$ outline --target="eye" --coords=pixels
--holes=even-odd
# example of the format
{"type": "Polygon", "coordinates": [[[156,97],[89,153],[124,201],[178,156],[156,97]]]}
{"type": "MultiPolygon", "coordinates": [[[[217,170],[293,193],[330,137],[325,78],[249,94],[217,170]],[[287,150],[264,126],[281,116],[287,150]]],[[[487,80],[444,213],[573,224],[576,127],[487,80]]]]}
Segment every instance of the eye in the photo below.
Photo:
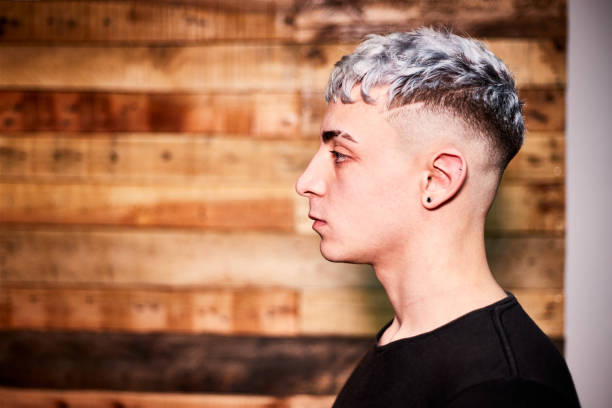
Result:
{"type": "Polygon", "coordinates": [[[334,150],[332,150],[329,152],[333,154],[335,164],[336,163],[340,163],[348,159],[348,156],[338,152],[334,150]]]}

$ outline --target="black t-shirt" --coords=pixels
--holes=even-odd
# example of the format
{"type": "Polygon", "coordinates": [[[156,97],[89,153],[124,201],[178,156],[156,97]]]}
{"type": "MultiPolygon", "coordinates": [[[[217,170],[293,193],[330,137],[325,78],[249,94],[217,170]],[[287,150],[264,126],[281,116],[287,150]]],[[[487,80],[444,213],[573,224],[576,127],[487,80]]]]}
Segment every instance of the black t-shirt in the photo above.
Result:
{"type": "Polygon", "coordinates": [[[549,339],[524,311],[512,293],[507,292],[507,297],[490,305],[470,312],[432,331],[412,337],[397,340],[378,347],[378,341],[392,320],[385,324],[375,337],[375,342],[359,363],[336,398],[333,408],[398,407],[450,407],[455,408],[496,407],[580,407],[572,379],[564,359],[549,339]]]}

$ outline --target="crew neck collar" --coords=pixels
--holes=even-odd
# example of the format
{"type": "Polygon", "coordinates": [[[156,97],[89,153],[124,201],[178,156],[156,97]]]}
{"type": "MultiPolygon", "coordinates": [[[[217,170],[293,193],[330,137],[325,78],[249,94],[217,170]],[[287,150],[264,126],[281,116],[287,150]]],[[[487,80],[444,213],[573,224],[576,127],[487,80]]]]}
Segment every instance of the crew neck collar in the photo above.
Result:
{"type": "Polygon", "coordinates": [[[399,344],[415,341],[431,336],[452,326],[453,326],[459,322],[478,314],[485,313],[501,307],[507,307],[518,302],[512,292],[504,290],[507,296],[491,304],[475,309],[464,314],[430,331],[409,337],[397,339],[382,346],[378,344],[381,336],[384,332],[393,322],[393,318],[382,327],[375,336],[374,346],[376,351],[383,351],[393,347],[399,344]]]}

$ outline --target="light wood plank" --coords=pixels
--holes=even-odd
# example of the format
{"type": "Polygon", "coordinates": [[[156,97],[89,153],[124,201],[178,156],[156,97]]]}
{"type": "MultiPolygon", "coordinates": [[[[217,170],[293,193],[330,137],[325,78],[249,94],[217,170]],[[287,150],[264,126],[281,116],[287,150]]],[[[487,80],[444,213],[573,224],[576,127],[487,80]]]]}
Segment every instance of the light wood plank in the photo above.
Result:
{"type": "MultiPolygon", "coordinates": [[[[313,46],[299,45],[214,45],[183,47],[177,46],[151,47],[84,47],[4,46],[0,47],[0,87],[24,88],[109,89],[113,90],[214,92],[243,91],[268,91],[285,92],[298,90],[322,92],[334,63],[343,56],[353,51],[356,44],[320,45],[313,46]]],[[[488,40],[487,45],[514,71],[519,86],[562,86],[565,82],[565,51],[551,40],[488,40]]]]}
{"type": "Polygon", "coordinates": [[[524,144],[519,152],[510,162],[504,173],[504,180],[509,181],[524,181],[546,183],[563,183],[565,176],[565,138],[563,133],[555,132],[528,132],[525,138],[524,144]]]}
{"type": "MultiPolygon", "coordinates": [[[[0,172],[2,180],[50,182],[49,181],[146,184],[156,181],[167,183],[229,184],[236,183],[294,183],[305,169],[318,147],[318,140],[313,136],[311,141],[265,141],[240,138],[212,137],[201,135],[159,134],[130,134],[119,137],[112,134],[96,134],[92,136],[57,135],[49,133],[28,134],[16,136],[0,136],[0,172]]],[[[565,141],[562,133],[551,132],[532,132],[527,135],[525,144],[506,170],[504,179],[555,183],[564,180],[564,161],[565,141]]]]}
{"type": "Polygon", "coordinates": [[[283,288],[234,288],[186,289],[182,290],[125,288],[87,289],[64,287],[15,287],[6,285],[1,289],[4,300],[2,304],[6,320],[2,322],[2,329],[113,330],[135,332],[213,333],[236,334],[292,335],[298,334],[298,295],[295,290],[283,288]]]}
{"type": "MultiPolygon", "coordinates": [[[[360,288],[306,289],[299,291],[284,288],[198,289],[177,290],[159,289],[74,289],[62,287],[16,287],[6,285],[2,290],[4,300],[1,304],[4,310],[0,315],[8,317],[1,324],[3,329],[59,329],[116,330],[134,332],[162,331],[166,332],[283,335],[373,335],[385,323],[393,317],[393,310],[383,288],[360,288]]],[[[563,294],[561,289],[510,289],[537,323],[550,337],[561,337],[563,333],[563,294]]]]}
{"type": "MultiPolygon", "coordinates": [[[[379,283],[369,266],[327,262],[319,252],[319,238],[317,234],[227,233],[200,233],[185,231],[163,231],[61,230],[44,229],[28,230],[3,228],[0,233],[0,278],[4,283],[25,284],[70,284],[95,286],[141,286],[160,285],[172,287],[200,286],[239,287],[247,286],[300,288],[379,287],[379,283]]],[[[527,237],[487,237],[486,244],[489,264],[496,278],[505,287],[528,288],[563,288],[564,240],[560,237],[527,237]]]]}
{"type": "Polygon", "coordinates": [[[55,408],[59,405],[63,406],[85,408],[100,408],[112,406],[119,406],[127,408],[164,408],[168,407],[187,408],[265,408],[275,407],[298,408],[328,408],[333,402],[336,396],[321,396],[299,395],[284,397],[249,395],[198,394],[121,392],[122,391],[78,391],[21,389],[0,387],[0,398],[3,402],[2,408],[55,408]]]}
{"type": "Polygon", "coordinates": [[[565,239],[561,237],[549,237],[526,236],[522,237],[489,237],[485,240],[489,266],[499,284],[503,287],[521,289],[563,289],[564,280],[565,239]]]}
{"type": "Polygon", "coordinates": [[[523,113],[525,124],[528,132],[537,131],[563,131],[565,128],[565,89],[541,88],[543,89],[519,89],[519,98],[524,102],[523,113]]]}
{"type": "Polygon", "coordinates": [[[248,186],[240,187],[222,187],[191,185],[176,186],[168,185],[158,185],[154,182],[150,185],[104,185],[82,184],[24,184],[0,183],[0,222],[21,223],[79,224],[102,225],[189,227],[225,229],[250,229],[291,230],[293,226],[293,191],[290,185],[286,187],[248,186]]]}
{"type": "Polygon", "coordinates": [[[0,136],[0,172],[2,180],[52,182],[116,183],[149,184],[157,182],[167,184],[243,184],[254,183],[292,185],[307,166],[318,147],[318,141],[284,141],[256,140],[246,137],[211,137],[204,135],[164,134],[131,134],[59,135],[48,132],[15,136],[0,136]]]}
{"type": "Polygon", "coordinates": [[[561,234],[565,228],[565,189],[563,184],[526,184],[514,182],[510,180],[503,180],[486,220],[486,232],[492,234],[496,234],[512,232],[521,233],[542,233],[561,234]]]}
{"type": "MultiPolygon", "coordinates": [[[[393,311],[383,289],[375,289],[367,290],[346,288],[348,289],[321,289],[305,290],[301,296],[300,332],[320,335],[327,334],[349,334],[366,335],[376,333],[384,323],[393,318],[393,311]]],[[[538,325],[549,337],[563,337],[563,313],[564,307],[562,290],[556,289],[520,289],[506,288],[515,295],[525,310],[538,325]]]]}

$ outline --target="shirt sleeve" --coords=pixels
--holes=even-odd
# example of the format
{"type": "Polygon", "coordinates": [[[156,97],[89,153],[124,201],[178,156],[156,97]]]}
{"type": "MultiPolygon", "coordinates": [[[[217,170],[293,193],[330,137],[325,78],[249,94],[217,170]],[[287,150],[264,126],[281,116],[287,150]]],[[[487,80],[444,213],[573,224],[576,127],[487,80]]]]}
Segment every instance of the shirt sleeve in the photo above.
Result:
{"type": "Polygon", "coordinates": [[[565,398],[562,394],[540,383],[518,379],[505,379],[480,383],[465,389],[452,399],[448,404],[448,408],[468,408],[485,407],[508,408],[536,408],[549,406],[560,407],[575,408],[579,406],[569,398],[565,398]]]}

